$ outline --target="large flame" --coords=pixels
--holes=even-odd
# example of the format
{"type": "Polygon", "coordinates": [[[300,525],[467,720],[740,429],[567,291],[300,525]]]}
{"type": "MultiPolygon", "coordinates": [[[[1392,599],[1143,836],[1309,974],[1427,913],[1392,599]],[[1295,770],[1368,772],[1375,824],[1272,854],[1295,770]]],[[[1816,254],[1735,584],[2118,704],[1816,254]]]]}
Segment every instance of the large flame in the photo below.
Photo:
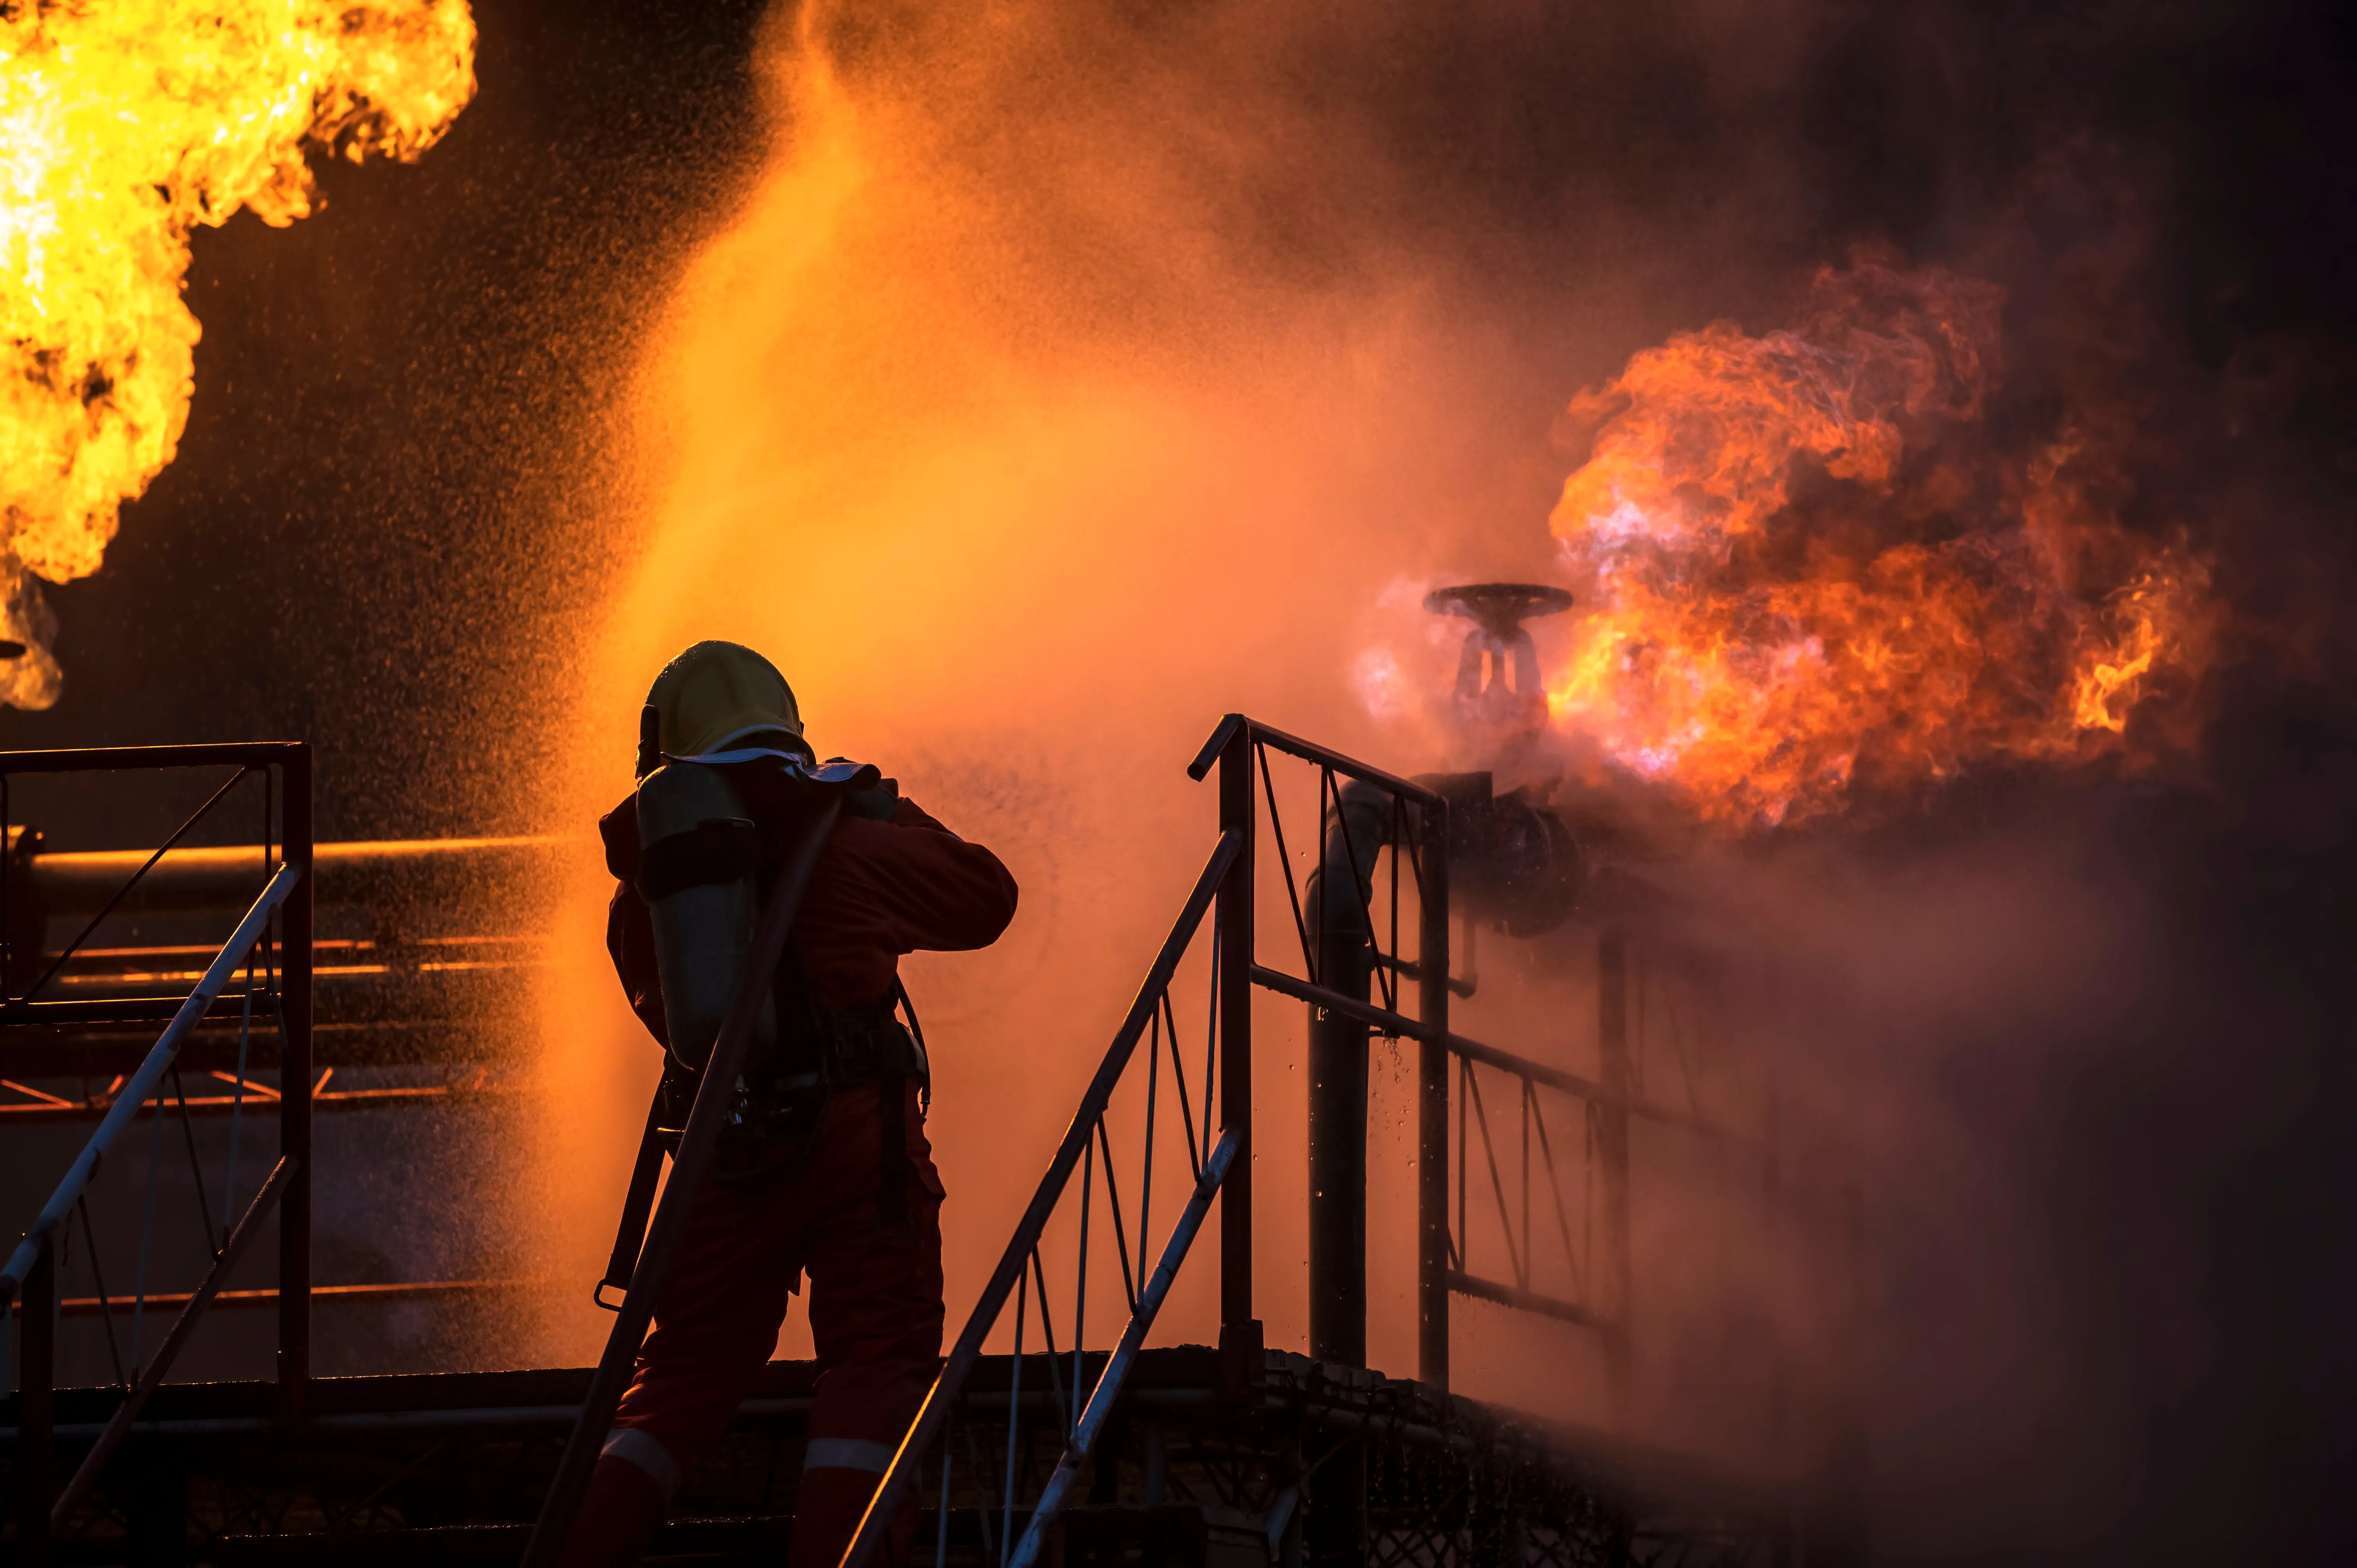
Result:
{"type": "Polygon", "coordinates": [[[36,709],[56,701],[60,672],[48,646],[53,622],[31,577],[64,582],[96,570],[119,513],[171,459],[188,414],[199,326],[181,298],[191,229],[221,224],[242,207],[276,227],[309,214],[315,196],[307,150],[411,159],[434,142],[472,96],[475,27],[466,0],[34,0],[0,6],[0,638],[27,645],[22,656],[0,661],[0,701],[36,709]]]}
{"type": "Polygon", "coordinates": [[[1557,726],[1592,739],[1614,763],[1674,788],[1714,820],[1770,824],[1846,807],[1869,785],[1885,790],[1952,777],[1977,757],[2074,758],[2123,744],[2131,712],[2163,682],[2198,672],[2206,618],[2204,573],[2188,553],[2123,526],[2117,511],[2127,491],[2117,436],[2074,414],[2022,458],[1996,451],[1978,423],[1998,372],[2000,290],[1951,273],[1864,264],[1819,275],[1800,325],[1753,338],[1725,321],[1636,355],[1619,378],[1572,408],[1594,440],[1551,518],[1568,564],[1584,578],[1583,610],[1546,693],[1557,726]]]}

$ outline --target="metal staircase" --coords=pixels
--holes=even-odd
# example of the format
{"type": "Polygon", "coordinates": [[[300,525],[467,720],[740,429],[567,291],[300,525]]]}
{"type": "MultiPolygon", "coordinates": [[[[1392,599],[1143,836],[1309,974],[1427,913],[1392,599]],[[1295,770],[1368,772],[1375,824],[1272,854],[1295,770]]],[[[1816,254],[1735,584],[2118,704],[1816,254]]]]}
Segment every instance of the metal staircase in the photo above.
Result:
{"type": "MultiPolygon", "coordinates": [[[[1451,1298],[1472,1297],[1593,1335],[1623,1372],[1632,1331],[1626,1240],[1631,1120],[1738,1145],[1694,1100],[1680,1109],[1644,1098],[1641,1050],[1629,1050],[1625,926],[1602,929],[1601,1030],[1627,1054],[1597,1081],[1454,1033],[1448,1000],[1473,988],[1450,964],[1451,795],[1231,714],[1190,768],[1199,780],[1218,770],[1219,832],[1211,851],[877,1492],[845,1568],[882,1563],[887,1520],[914,1504],[917,1561],[983,1568],[1049,1563],[1157,1565],[1791,1563],[1817,1534],[1789,1481],[1747,1480],[1608,1434],[1523,1416],[1449,1391],[1451,1298]],[[1418,1365],[1413,1380],[1364,1367],[1364,1186],[1311,1219],[1312,1358],[1268,1348],[1254,1306],[1252,1151],[1298,1146],[1254,1120],[1253,1003],[1258,990],[1294,998],[1362,1054],[1375,1035],[1415,1043],[1418,1365]],[[1199,1251],[1218,1272],[1216,1345],[1149,1345],[1173,1282],[1199,1251]],[[1271,753],[1315,771],[1318,865],[1306,898],[1286,844],[1271,753]],[[1523,1132],[1519,1220],[1480,1094],[1481,1075],[1510,1086],[1523,1132]],[[1254,941],[1255,902],[1279,867],[1301,963],[1271,964],[1254,941]],[[1388,882],[1338,826],[1349,791],[1380,805],[1388,882]],[[1322,901],[1358,890],[1350,961],[1322,901]],[[1471,1267],[1476,1232],[1508,1259],[1503,1278],[1471,1267]],[[1581,1247],[1568,1215],[1601,1204],[1607,1223],[1581,1247]],[[1539,1245],[1559,1233],[1563,1263],[1548,1274],[1539,1245]],[[1359,1354],[1334,1354],[1357,1313],[1359,1354]],[[1216,1215],[1217,1247],[1193,1245],[1216,1215]]],[[[145,1380],[138,1407],[118,1389],[38,1390],[25,1387],[0,1416],[17,1523],[4,1545],[16,1563],[501,1563],[543,1560],[570,1513],[562,1501],[612,1414],[613,1368],[320,1380],[283,1360],[281,1383],[162,1384],[145,1380]],[[52,1451],[81,1465],[81,1489],[62,1498],[44,1466],[52,1451]]],[[[653,1562],[776,1563],[788,1539],[814,1368],[773,1362],[718,1449],[686,1479],[653,1562]]],[[[1311,1112],[1328,1169],[1365,1171],[1364,1063],[1311,1112]]],[[[630,1292],[641,1308],[660,1279],[643,1266],[630,1292]]],[[[683,1208],[695,1185],[684,1170],[671,1184],[683,1208]]]]}

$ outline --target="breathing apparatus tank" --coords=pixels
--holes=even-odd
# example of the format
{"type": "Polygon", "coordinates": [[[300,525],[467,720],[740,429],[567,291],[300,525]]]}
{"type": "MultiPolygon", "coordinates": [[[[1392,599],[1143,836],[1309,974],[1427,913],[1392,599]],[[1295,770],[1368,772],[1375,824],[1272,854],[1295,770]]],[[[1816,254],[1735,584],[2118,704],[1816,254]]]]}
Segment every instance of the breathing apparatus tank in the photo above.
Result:
{"type": "MultiPolygon", "coordinates": [[[[760,914],[761,835],[737,788],[723,768],[674,760],[653,770],[639,786],[636,806],[641,854],[640,891],[649,906],[671,1054],[686,1069],[700,1069],[707,1061],[752,948],[760,914]]],[[[779,1037],[775,1000],[765,993],[745,1059],[763,1060],[779,1037]]]]}

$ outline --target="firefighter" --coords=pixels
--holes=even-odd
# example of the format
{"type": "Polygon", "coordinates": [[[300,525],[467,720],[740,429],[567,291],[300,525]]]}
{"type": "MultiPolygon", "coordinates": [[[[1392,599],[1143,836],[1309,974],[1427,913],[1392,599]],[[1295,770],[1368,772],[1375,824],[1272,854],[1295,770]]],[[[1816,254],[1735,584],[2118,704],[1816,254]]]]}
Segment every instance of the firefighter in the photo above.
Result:
{"type": "MultiPolygon", "coordinates": [[[[568,1568],[634,1562],[687,1472],[716,1438],[771,1353],[790,1301],[805,1273],[819,1374],[789,1552],[793,1568],[834,1568],[937,1368],[944,1319],[939,1213],[943,1193],[922,1124],[931,1076],[921,1046],[895,1015],[899,956],[916,950],[972,950],[993,943],[1015,914],[1017,884],[992,852],[958,837],[868,768],[857,776],[811,876],[772,993],[773,1036],[749,1062],[711,1176],[704,1184],[563,1559],[568,1568]]],[[[766,659],[735,643],[699,642],[658,677],[642,714],[640,779],[674,762],[711,768],[734,790],[770,851],[760,875],[767,880],[818,775],[791,689],[766,659]]],[[[662,925],[667,886],[643,861],[638,793],[599,822],[609,869],[616,878],[607,942],[630,1006],[669,1054],[666,1085],[681,1126],[700,1061],[678,1059],[661,979],[679,933],[662,925]]],[[[913,1500],[894,1522],[892,1559],[904,1562],[915,1522],[913,1500]]]]}

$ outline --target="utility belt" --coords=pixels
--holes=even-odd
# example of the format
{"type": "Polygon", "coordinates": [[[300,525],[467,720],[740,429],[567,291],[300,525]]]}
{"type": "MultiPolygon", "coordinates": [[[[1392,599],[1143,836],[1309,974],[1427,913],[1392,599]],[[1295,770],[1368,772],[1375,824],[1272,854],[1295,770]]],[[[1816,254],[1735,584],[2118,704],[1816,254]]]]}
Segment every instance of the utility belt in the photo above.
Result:
{"type": "MultiPolygon", "coordinates": [[[[884,1114],[890,1150],[905,1151],[905,1096],[892,1091],[901,1080],[915,1079],[926,1102],[930,1098],[930,1067],[919,1039],[888,1004],[871,1008],[808,1008],[805,1023],[762,1062],[748,1068],[733,1087],[727,1117],[719,1136],[713,1175],[718,1180],[738,1180],[768,1171],[796,1168],[807,1158],[819,1120],[834,1090],[876,1081],[884,1084],[884,1114]]],[[[665,1116],[658,1131],[666,1152],[674,1155],[696,1087],[696,1077],[667,1063],[666,1084],[673,1084],[676,1117],[665,1116]]],[[[898,1167],[888,1159],[883,1176],[888,1192],[898,1167]]],[[[887,1219],[905,1218],[905,1205],[887,1219]]],[[[896,1002],[905,997],[896,983],[896,1002]]]]}
{"type": "MultiPolygon", "coordinates": [[[[832,1008],[805,1004],[780,1015],[799,1020],[762,1061],[748,1067],[733,1084],[710,1175],[716,1181],[740,1181],[765,1175],[791,1174],[807,1161],[828,1103],[836,1090],[878,1084],[878,1228],[894,1230],[908,1224],[907,1095],[900,1086],[911,1079],[919,1085],[920,1116],[930,1109],[930,1065],[913,1005],[897,977],[889,1002],[870,1008],[832,1008]]],[[[651,1103],[608,1267],[592,1297],[611,1311],[619,1307],[602,1299],[606,1287],[627,1290],[652,1208],[663,1158],[676,1152],[702,1080],[701,1075],[666,1053],[664,1071],[651,1103]]],[[[778,990],[808,996],[798,950],[790,949],[778,990]]]]}

